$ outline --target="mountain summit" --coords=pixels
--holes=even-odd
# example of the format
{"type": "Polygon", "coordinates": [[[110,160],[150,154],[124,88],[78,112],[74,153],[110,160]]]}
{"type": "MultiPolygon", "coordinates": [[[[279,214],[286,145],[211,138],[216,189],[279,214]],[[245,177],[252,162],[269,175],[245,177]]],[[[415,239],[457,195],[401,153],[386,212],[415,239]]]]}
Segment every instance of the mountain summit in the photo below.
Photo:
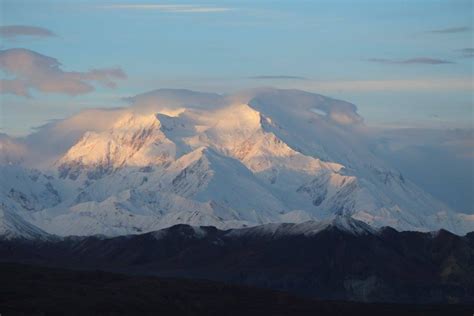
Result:
{"type": "Polygon", "coordinates": [[[258,89],[227,96],[183,90],[156,90],[127,100],[133,104],[126,108],[89,110],[67,119],[47,125],[24,140],[15,142],[9,138],[7,149],[16,146],[23,149],[13,161],[11,152],[1,153],[2,167],[1,207],[4,214],[12,214],[37,230],[59,235],[120,235],[147,232],[182,223],[196,226],[210,225],[222,228],[239,228],[271,223],[291,222],[300,223],[312,220],[325,220],[338,216],[350,217],[376,227],[391,226],[397,229],[429,231],[444,228],[460,234],[474,229],[474,217],[456,213],[409,181],[373,152],[364,137],[364,125],[355,105],[316,94],[294,90],[258,89]]]}

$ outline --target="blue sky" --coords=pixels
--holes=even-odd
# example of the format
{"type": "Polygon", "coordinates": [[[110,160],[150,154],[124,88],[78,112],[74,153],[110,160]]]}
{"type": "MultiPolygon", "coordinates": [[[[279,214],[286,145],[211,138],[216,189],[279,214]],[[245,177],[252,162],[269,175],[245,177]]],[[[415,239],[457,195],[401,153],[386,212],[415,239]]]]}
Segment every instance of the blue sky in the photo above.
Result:
{"type": "MultiPolygon", "coordinates": [[[[28,97],[6,93],[0,95],[1,132],[17,135],[27,133],[32,127],[40,125],[51,119],[61,118],[89,107],[108,107],[125,105],[120,98],[159,88],[184,88],[225,93],[251,87],[266,86],[303,89],[347,100],[357,105],[368,125],[434,127],[473,127],[473,2],[457,0],[365,1],[189,1],[185,2],[129,1],[46,1],[0,0],[1,7],[0,26],[32,26],[48,30],[57,36],[4,36],[0,38],[3,51],[14,48],[23,48],[59,60],[63,72],[83,72],[82,78],[93,86],[94,90],[71,96],[60,91],[50,92],[32,86],[28,97]],[[101,79],[89,82],[90,69],[122,69],[128,78],[114,78],[116,88],[100,86],[101,79]]],[[[3,78],[12,79],[12,74],[2,73],[3,78]]]]}

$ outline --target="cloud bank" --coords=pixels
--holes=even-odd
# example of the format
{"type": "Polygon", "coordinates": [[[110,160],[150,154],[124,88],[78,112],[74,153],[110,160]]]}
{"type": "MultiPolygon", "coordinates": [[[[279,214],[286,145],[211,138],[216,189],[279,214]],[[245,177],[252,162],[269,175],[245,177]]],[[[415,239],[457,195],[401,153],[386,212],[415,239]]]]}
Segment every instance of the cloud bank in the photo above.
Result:
{"type": "Polygon", "coordinates": [[[68,72],[61,69],[61,64],[55,58],[49,57],[27,49],[18,48],[14,48],[0,51],[0,69],[8,78],[1,79],[0,84],[0,93],[4,94],[8,93],[20,96],[30,96],[30,91],[34,90],[46,93],[61,93],[69,95],[77,95],[87,93],[95,90],[93,83],[102,85],[106,87],[113,88],[117,85],[115,81],[126,78],[126,74],[119,68],[113,68],[95,69],[85,72],[68,72]]]}
{"type": "Polygon", "coordinates": [[[372,58],[368,59],[368,61],[377,63],[386,64],[401,64],[401,65],[420,64],[434,65],[443,64],[452,64],[453,62],[447,60],[431,58],[427,57],[415,57],[417,58],[413,58],[401,60],[388,59],[380,58],[372,58]]]}
{"type": "Polygon", "coordinates": [[[56,34],[49,30],[45,28],[33,26],[21,25],[7,25],[5,26],[0,26],[0,37],[6,39],[14,39],[20,37],[26,37],[24,36],[41,38],[50,37],[55,37],[56,34]]]}

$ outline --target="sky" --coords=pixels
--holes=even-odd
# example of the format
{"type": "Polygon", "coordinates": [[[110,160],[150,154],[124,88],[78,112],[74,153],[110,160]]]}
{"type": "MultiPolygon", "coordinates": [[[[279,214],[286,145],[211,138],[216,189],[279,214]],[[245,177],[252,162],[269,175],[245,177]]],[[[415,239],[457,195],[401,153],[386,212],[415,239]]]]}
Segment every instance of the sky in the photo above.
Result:
{"type": "Polygon", "coordinates": [[[0,0],[0,132],[12,135],[23,135],[51,120],[63,118],[87,108],[125,106],[123,98],[160,88],[180,88],[223,93],[231,93],[242,89],[266,86],[301,89],[345,100],[356,104],[367,125],[393,127],[472,128],[474,120],[473,76],[474,46],[473,1],[453,0],[401,0],[266,1],[92,1],[0,0]]]}

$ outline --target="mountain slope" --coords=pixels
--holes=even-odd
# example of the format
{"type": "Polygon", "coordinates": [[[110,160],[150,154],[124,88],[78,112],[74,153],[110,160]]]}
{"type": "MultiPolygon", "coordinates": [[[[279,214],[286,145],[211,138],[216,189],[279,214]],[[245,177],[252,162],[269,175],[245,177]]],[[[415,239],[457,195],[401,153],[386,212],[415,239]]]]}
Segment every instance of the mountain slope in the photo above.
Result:
{"type": "Polygon", "coordinates": [[[12,212],[8,211],[3,208],[0,208],[0,238],[7,239],[17,239],[40,240],[45,240],[50,238],[51,236],[47,233],[39,228],[27,222],[20,216],[12,212]]]}

